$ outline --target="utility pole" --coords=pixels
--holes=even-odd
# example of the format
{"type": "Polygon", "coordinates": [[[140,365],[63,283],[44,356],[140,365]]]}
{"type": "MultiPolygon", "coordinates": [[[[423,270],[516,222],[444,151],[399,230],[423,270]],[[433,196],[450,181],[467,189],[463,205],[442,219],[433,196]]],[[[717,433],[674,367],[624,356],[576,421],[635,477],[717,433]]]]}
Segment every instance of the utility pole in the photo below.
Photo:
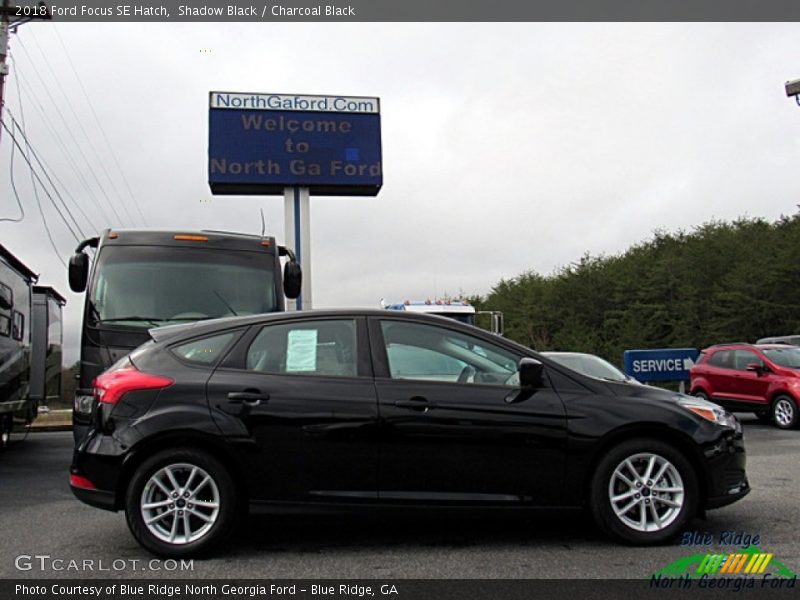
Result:
{"type": "MultiPolygon", "coordinates": [[[[10,33],[15,32],[18,26],[35,19],[51,19],[52,17],[44,2],[40,2],[37,6],[17,7],[10,5],[10,0],[2,0],[2,7],[0,7],[0,121],[3,113],[5,80],[8,73],[7,57],[9,37],[10,33]]],[[[2,127],[0,127],[0,137],[2,137],[2,127]]]]}

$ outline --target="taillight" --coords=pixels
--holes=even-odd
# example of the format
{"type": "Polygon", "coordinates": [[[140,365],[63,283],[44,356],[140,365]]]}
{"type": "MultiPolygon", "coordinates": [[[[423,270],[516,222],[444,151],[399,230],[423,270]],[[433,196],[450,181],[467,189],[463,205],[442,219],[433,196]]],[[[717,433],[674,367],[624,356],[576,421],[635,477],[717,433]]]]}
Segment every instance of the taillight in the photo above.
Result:
{"type": "Polygon", "coordinates": [[[70,474],[69,479],[69,484],[73,487],[90,490],[94,490],[97,489],[93,482],[87,478],[83,476],[75,474],[70,474]]]}
{"type": "Polygon", "coordinates": [[[126,365],[104,372],[96,378],[93,384],[93,390],[94,398],[99,402],[113,405],[117,403],[125,393],[135,391],[148,390],[165,388],[173,384],[174,380],[167,377],[141,372],[129,361],[126,365]]]}

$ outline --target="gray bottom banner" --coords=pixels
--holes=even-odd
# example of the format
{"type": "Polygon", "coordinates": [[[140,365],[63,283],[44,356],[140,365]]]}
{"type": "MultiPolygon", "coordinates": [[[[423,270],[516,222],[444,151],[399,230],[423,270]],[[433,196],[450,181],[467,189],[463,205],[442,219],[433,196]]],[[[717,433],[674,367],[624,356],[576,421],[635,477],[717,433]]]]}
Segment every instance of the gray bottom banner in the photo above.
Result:
{"type": "Polygon", "coordinates": [[[740,584],[749,580],[741,578],[696,580],[651,578],[643,580],[390,580],[196,580],[191,582],[162,580],[52,580],[48,581],[8,580],[0,582],[0,597],[4,600],[79,600],[99,598],[105,600],[218,600],[237,599],[260,600],[346,600],[379,598],[389,600],[485,600],[578,599],[582,600],[632,598],[684,599],[695,598],[722,598],[734,591],[739,597],[778,598],[796,597],[796,579],[773,580],[761,586],[761,580],[753,579],[754,585],[740,584]]]}

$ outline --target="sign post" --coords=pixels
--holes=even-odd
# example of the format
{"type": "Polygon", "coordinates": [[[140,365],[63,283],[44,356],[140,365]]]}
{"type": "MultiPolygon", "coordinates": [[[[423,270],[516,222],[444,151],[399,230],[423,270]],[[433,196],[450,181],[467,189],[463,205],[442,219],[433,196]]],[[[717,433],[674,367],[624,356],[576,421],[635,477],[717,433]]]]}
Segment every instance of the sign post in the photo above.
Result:
{"type": "Polygon", "coordinates": [[[298,310],[312,308],[310,229],[310,195],[331,196],[342,195],[377,196],[383,181],[379,98],[365,97],[209,92],[209,157],[208,174],[211,191],[216,195],[284,195],[285,244],[292,248],[304,271],[302,289],[294,307],[298,310]]]}

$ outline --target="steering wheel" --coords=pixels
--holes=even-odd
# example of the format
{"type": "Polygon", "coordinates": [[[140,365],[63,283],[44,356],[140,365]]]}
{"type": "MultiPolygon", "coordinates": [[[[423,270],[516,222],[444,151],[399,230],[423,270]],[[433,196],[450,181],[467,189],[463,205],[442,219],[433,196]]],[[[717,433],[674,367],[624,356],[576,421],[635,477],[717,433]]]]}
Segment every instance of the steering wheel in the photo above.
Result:
{"type": "Polygon", "coordinates": [[[476,375],[477,371],[475,368],[470,365],[466,365],[462,370],[457,379],[457,383],[468,383],[470,379],[476,375]]]}

